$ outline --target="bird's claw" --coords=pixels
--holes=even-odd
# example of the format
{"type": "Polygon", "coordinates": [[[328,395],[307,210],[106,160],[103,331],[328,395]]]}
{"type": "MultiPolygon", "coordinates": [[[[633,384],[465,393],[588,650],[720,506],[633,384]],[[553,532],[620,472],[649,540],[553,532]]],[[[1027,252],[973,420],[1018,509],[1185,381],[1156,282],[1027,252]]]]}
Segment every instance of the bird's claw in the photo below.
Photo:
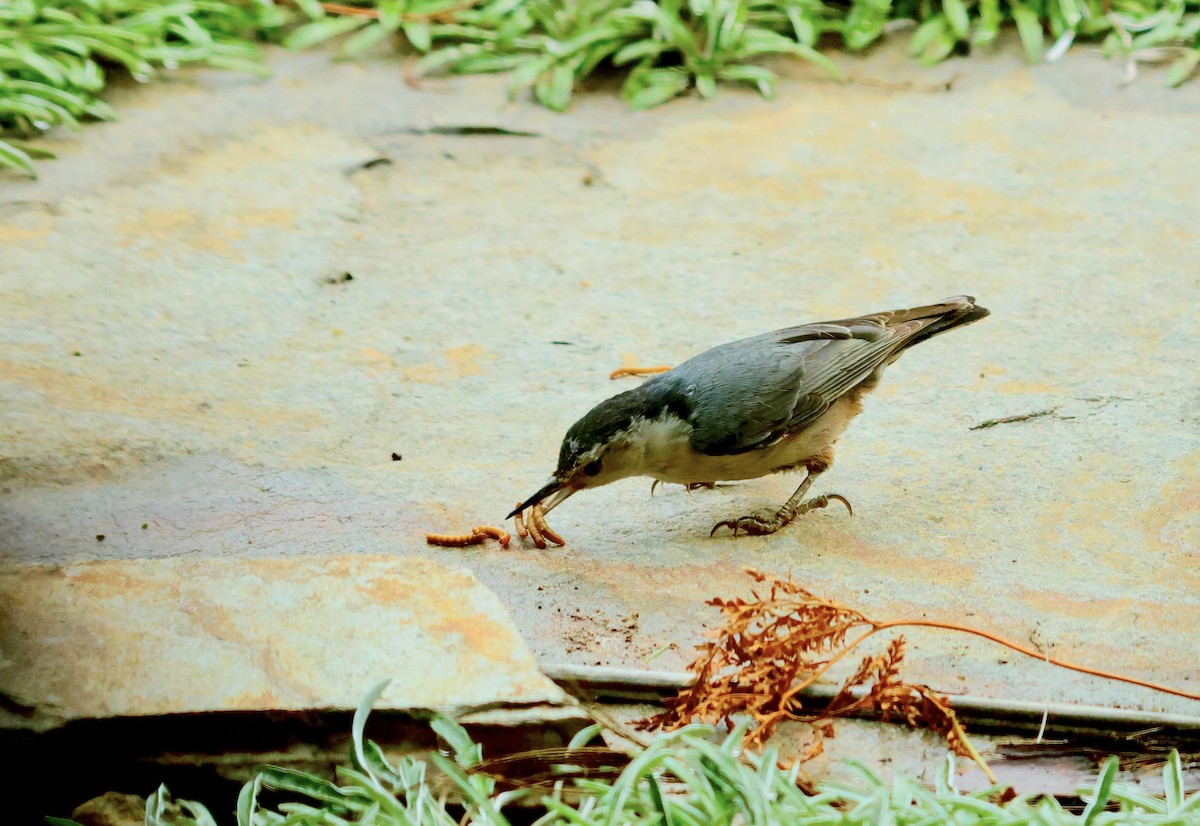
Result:
{"type": "Polygon", "coordinates": [[[714,536],[718,529],[725,527],[730,528],[735,538],[741,530],[748,535],[767,535],[776,532],[800,516],[810,511],[826,507],[832,501],[837,500],[845,505],[852,516],[852,506],[846,498],[839,494],[833,493],[818,496],[803,502],[793,509],[785,507],[771,516],[765,516],[753,514],[717,523],[710,532],[710,537],[714,536]]]}
{"type": "Polygon", "coordinates": [[[743,531],[748,535],[766,535],[776,532],[787,523],[776,517],[766,519],[753,515],[746,515],[738,518],[717,523],[710,532],[710,539],[722,526],[731,528],[733,537],[738,536],[739,531],[743,531]]]}
{"type": "Polygon", "coordinates": [[[834,493],[835,494],[825,494],[809,501],[813,503],[812,509],[828,506],[830,501],[835,500],[839,501],[844,504],[848,511],[849,515],[853,516],[853,509],[851,503],[842,495],[834,493]],[[819,499],[821,504],[815,504],[819,499]]]}

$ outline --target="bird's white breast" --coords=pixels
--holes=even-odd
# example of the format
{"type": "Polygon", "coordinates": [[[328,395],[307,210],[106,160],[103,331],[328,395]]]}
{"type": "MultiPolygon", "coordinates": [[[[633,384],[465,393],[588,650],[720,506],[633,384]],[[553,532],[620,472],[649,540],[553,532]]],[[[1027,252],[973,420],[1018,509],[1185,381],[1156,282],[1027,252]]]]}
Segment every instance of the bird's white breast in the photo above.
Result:
{"type": "Polygon", "coordinates": [[[635,422],[619,445],[615,445],[605,462],[609,473],[618,478],[641,475],[672,483],[710,482],[753,479],[795,466],[815,456],[834,443],[860,409],[857,398],[842,397],[818,419],[802,431],[771,446],[734,455],[710,456],[693,451],[690,442],[692,427],[679,418],[642,419],[635,422]]]}

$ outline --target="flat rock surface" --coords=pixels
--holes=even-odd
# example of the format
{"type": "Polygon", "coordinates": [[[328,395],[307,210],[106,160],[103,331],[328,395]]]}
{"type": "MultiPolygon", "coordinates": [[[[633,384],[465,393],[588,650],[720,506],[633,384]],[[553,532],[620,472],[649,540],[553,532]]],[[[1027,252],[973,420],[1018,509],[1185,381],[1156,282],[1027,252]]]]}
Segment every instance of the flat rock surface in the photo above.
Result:
{"type": "Polygon", "coordinates": [[[5,725],[41,727],[75,719],[238,710],[355,709],[369,686],[391,679],[376,708],[460,711],[501,702],[519,705],[568,703],[564,693],[543,675],[497,598],[469,573],[428,560],[359,555],[332,558],[216,559],[185,557],[139,561],[117,560],[0,573],[0,683],[8,700],[3,711],[5,725]]]}
{"type": "MultiPolygon", "coordinates": [[[[842,63],[859,82],[842,86],[789,62],[777,101],[725,87],[713,103],[687,98],[648,113],[629,112],[608,90],[582,94],[565,117],[503,98],[503,78],[436,79],[410,90],[396,58],[337,65],[326,54],[272,54],[270,80],[199,71],[114,95],[123,120],[50,142],[61,159],[41,164],[41,181],[4,176],[0,196],[0,533],[6,596],[29,637],[5,637],[3,658],[29,672],[89,683],[119,711],[152,713],[176,704],[315,703],[362,696],[383,662],[427,668],[465,657],[492,680],[519,656],[496,610],[484,611],[504,653],[492,662],[453,625],[408,650],[350,637],[366,589],[388,583],[366,602],[375,623],[413,617],[479,589],[460,567],[494,592],[540,661],[680,669],[716,615],[704,600],[748,593],[744,565],[797,579],[880,620],[912,617],[971,623],[1068,659],[1200,692],[1200,411],[1196,194],[1200,185],[1200,82],[1166,91],[1156,70],[1122,87],[1122,66],[1081,50],[1048,67],[1022,65],[1017,47],[924,70],[895,45],[842,63]],[[607,378],[621,363],[673,364],[717,343],[793,324],[924,303],[959,293],[975,294],[993,317],[918,347],[893,366],[841,443],[836,463],[813,491],[845,494],[856,513],[830,507],[769,538],[708,537],[714,522],[786,500],[798,480],[781,476],[693,494],[635,479],[577,496],[552,515],[566,549],[428,548],[423,534],[494,523],[550,474],[564,430],[598,401],[637,382],[607,378]],[[78,651],[135,637],[141,629],[174,660],[110,674],[78,651]],[[221,583],[240,583],[227,608],[258,636],[246,651],[185,610],[221,583]],[[237,681],[203,696],[173,691],[190,647],[237,681]],[[296,687],[257,659],[268,640],[312,681],[296,687]],[[438,134],[431,127],[498,126],[536,135],[438,134]]],[[[907,677],[950,692],[1196,713],[1200,704],[1064,672],[956,633],[912,631],[907,677]]],[[[27,678],[7,666],[0,689],[12,696],[27,678]]],[[[512,681],[536,692],[522,664],[512,681]]]]}

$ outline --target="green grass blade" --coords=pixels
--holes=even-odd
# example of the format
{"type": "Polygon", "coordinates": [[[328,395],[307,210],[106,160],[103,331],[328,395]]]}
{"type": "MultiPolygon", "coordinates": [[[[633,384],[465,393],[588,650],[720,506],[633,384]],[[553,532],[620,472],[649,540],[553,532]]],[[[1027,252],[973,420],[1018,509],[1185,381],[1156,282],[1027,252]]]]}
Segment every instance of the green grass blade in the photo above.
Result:
{"type": "Polygon", "coordinates": [[[0,167],[6,167],[21,170],[35,180],[38,176],[29,153],[0,138],[0,167]]]}
{"type": "Polygon", "coordinates": [[[1104,810],[1109,800],[1112,787],[1118,768],[1118,760],[1116,756],[1109,756],[1103,767],[1091,794],[1091,798],[1081,816],[1081,823],[1085,826],[1090,826],[1104,810]]]}
{"type": "Polygon", "coordinates": [[[1011,2],[1011,11],[1029,62],[1036,63],[1041,62],[1045,49],[1043,26],[1037,14],[1028,7],[1018,2],[1011,2]]]}

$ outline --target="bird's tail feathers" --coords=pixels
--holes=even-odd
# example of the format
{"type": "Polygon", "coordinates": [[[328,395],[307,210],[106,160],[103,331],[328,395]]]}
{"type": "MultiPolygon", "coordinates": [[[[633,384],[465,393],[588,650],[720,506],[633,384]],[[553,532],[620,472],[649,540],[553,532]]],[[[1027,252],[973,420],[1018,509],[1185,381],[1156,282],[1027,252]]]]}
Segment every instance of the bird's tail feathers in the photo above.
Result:
{"type": "Polygon", "coordinates": [[[891,328],[912,322],[925,322],[915,325],[917,329],[904,347],[911,346],[954,328],[969,324],[987,317],[991,313],[988,309],[976,305],[974,296],[964,296],[950,297],[937,304],[920,307],[894,312],[886,324],[891,328]]]}

